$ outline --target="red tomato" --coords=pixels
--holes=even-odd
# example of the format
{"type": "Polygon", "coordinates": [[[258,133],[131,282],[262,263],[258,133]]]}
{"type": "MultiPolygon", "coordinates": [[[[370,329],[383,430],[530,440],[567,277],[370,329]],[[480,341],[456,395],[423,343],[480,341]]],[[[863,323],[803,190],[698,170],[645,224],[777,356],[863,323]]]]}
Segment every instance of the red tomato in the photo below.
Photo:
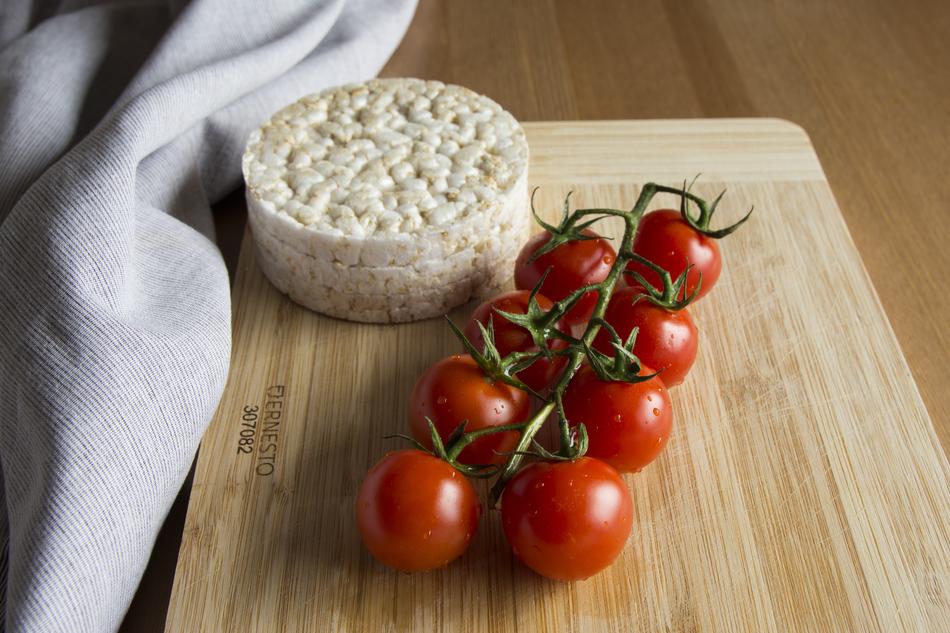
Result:
{"type": "MultiPolygon", "coordinates": [[[[673,386],[680,384],[688,373],[696,357],[698,346],[698,331],[687,309],[673,311],[660,307],[645,299],[632,302],[643,290],[638,287],[627,287],[613,293],[604,318],[617,332],[624,342],[634,327],[640,328],[632,351],[643,363],[659,371],[664,385],[673,386]]],[[[609,334],[602,328],[595,339],[593,347],[612,356],[614,352],[609,334]]]]}
{"type": "MultiPolygon", "coordinates": [[[[495,313],[495,309],[515,314],[526,314],[530,290],[516,290],[501,294],[484,302],[476,308],[465,329],[465,335],[480,351],[485,343],[478,327],[479,322],[486,327],[491,319],[496,347],[502,357],[514,352],[532,352],[538,349],[528,331],[495,313]]],[[[550,360],[544,359],[539,360],[526,369],[518,373],[517,377],[536,391],[543,391],[566,364],[566,357],[555,357],[550,360]]],[[[552,301],[539,293],[536,297],[537,302],[542,310],[547,311],[552,307],[552,301]]],[[[563,349],[567,346],[566,342],[559,339],[551,339],[548,347],[553,350],[563,349]]],[[[567,329],[558,323],[558,329],[567,333],[567,329]]]]}
{"type": "MultiPolygon", "coordinates": [[[[529,417],[530,401],[528,393],[503,383],[488,380],[473,359],[467,355],[455,355],[441,360],[432,366],[418,379],[410,399],[410,426],[413,437],[426,447],[431,448],[431,438],[426,417],[432,420],[444,442],[461,422],[467,420],[466,430],[470,431],[522,422],[529,417]]],[[[502,463],[506,457],[495,453],[514,450],[520,433],[512,431],[492,434],[474,441],[461,452],[458,461],[468,464],[481,464],[502,463]]]]}
{"type": "MultiPolygon", "coordinates": [[[[589,439],[587,455],[603,460],[621,472],[637,472],[656,458],[665,446],[672,428],[672,408],[668,393],[661,380],[656,377],[640,383],[606,382],[601,380],[588,364],[579,369],[564,393],[563,402],[568,420],[573,424],[584,423],[589,439]]],[[[645,376],[654,372],[645,366],[640,373],[645,376]]]]}
{"type": "Polygon", "coordinates": [[[468,546],[477,528],[479,513],[478,497],[470,482],[445,461],[418,450],[411,449],[391,452],[370,469],[360,487],[357,497],[357,525],[364,543],[377,560],[400,571],[410,572],[431,570],[445,565],[462,554],[468,546]]]}
{"type": "MultiPolygon", "coordinates": [[[[692,228],[682,217],[678,210],[657,210],[647,214],[641,220],[634,240],[633,251],[669,272],[674,280],[682,273],[688,263],[694,266],[687,275],[686,296],[692,294],[702,273],[702,283],[697,299],[707,294],[713,287],[720,276],[722,265],[720,251],[715,239],[706,236],[692,228]]],[[[630,262],[626,268],[636,271],[655,287],[661,287],[659,276],[655,272],[636,262],[630,262]]]]}
{"type": "MultiPolygon", "coordinates": [[[[515,284],[518,289],[531,290],[550,267],[550,272],[545,280],[540,292],[553,301],[562,299],[581,286],[602,281],[607,277],[616,257],[616,252],[607,240],[600,237],[588,228],[584,233],[599,239],[567,242],[529,263],[530,256],[550,239],[550,233],[544,232],[531,237],[520,252],[515,265],[515,284]]],[[[597,292],[589,292],[564,316],[563,323],[569,327],[587,322],[593,312],[597,299],[597,292]]]]}
{"type": "Polygon", "coordinates": [[[503,493],[501,513],[505,535],[516,556],[532,569],[545,577],[560,580],[575,580],[587,578],[607,567],[623,549],[632,527],[633,505],[630,494],[622,479],[613,468],[601,461],[586,456],[572,462],[537,462],[523,469],[508,483],[503,493]]]}

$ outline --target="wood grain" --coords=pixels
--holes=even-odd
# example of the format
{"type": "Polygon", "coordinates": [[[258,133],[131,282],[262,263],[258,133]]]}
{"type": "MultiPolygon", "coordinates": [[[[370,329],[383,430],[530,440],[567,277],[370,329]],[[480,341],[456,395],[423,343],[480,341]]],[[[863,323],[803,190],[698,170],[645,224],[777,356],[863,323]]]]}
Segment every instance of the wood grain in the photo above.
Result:
{"type": "Polygon", "coordinates": [[[649,175],[690,172],[700,163],[716,180],[703,180],[697,190],[707,196],[728,185],[727,206],[732,217],[756,203],[756,218],[725,244],[727,267],[716,292],[694,309],[703,335],[701,353],[690,379],[675,390],[676,426],[667,451],[640,475],[628,477],[637,509],[634,535],[616,565],[584,583],[545,582],[514,561],[491,512],[482,523],[476,543],[459,561],[442,571],[406,577],[376,564],[361,546],[354,527],[353,497],[365,470],[394,444],[380,436],[405,429],[406,402],[415,377],[434,360],[457,349],[444,325],[437,320],[385,327],[327,319],[289,303],[261,277],[249,239],[243,244],[234,293],[234,356],[227,390],[201,449],[166,631],[811,630],[940,631],[950,615],[950,469],[903,357],[806,136],[782,120],[527,124],[542,207],[551,215],[569,188],[583,205],[628,205],[649,175]],[[244,406],[265,406],[268,390],[282,385],[278,437],[262,440],[253,456],[237,453],[244,406]],[[262,441],[276,441],[276,461],[273,473],[260,473],[262,441]]]}

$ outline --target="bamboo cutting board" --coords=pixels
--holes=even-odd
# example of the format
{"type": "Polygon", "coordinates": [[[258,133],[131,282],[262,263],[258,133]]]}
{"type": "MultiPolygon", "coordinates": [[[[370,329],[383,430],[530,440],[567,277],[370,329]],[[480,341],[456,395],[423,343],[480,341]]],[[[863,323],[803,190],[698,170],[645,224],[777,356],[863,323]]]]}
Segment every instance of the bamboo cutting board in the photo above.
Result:
{"type": "MultiPolygon", "coordinates": [[[[675,184],[702,171],[696,192],[707,197],[728,186],[720,223],[724,224],[755,203],[754,218],[723,244],[725,268],[717,289],[692,310],[701,330],[701,353],[687,382],[673,390],[676,426],[664,455],[640,474],[627,477],[637,512],[631,541],[614,566],[585,582],[563,584],[539,578],[512,559],[493,512],[484,519],[471,550],[448,568],[423,575],[400,575],[374,562],[357,537],[353,508],[356,489],[368,467],[399,442],[381,436],[405,431],[407,400],[415,378],[433,361],[458,350],[454,339],[440,319],[392,327],[355,324],[322,317],[291,304],[265,281],[245,238],[234,290],[234,343],[230,379],[200,452],[167,623],[167,631],[642,631],[662,630],[937,631],[950,622],[950,470],[913,381],[807,137],[800,128],[776,119],[551,123],[528,123],[531,184],[539,186],[538,207],[553,217],[569,189],[577,206],[630,206],[644,181],[675,184]]],[[[461,324],[472,306],[453,314],[461,324]]]]}

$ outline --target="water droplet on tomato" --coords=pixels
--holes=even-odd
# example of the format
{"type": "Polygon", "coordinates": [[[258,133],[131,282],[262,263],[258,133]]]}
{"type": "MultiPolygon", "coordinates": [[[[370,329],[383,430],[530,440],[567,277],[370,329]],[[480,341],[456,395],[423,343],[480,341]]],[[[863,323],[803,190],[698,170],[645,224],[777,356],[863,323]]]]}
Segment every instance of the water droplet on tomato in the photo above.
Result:
{"type": "Polygon", "coordinates": [[[622,417],[619,413],[615,415],[614,420],[618,424],[622,422],[622,417]]]}
{"type": "Polygon", "coordinates": [[[437,399],[437,404],[442,405],[446,404],[448,399],[444,396],[439,396],[437,399]]]}
{"type": "Polygon", "coordinates": [[[650,402],[652,402],[653,399],[651,395],[647,395],[647,400],[650,402]]]}
{"type": "Polygon", "coordinates": [[[654,407],[652,411],[653,411],[654,416],[659,416],[660,414],[660,412],[658,408],[654,407]]]}
{"type": "Polygon", "coordinates": [[[613,258],[609,255],[605,255],[603,258],[603,263],[608,265],[612,264],[613,260],[613,258]]]}

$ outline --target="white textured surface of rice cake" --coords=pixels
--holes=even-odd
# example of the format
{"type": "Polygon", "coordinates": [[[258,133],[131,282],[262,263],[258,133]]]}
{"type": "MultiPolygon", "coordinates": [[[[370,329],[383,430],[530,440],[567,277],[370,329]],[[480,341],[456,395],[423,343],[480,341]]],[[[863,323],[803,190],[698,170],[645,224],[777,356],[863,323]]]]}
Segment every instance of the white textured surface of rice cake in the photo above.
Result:
{"type": "Polygon", "coordinates": [[[264,273],[273,284],[297,302],[316,311],[345,319],[375,322],[400,322],[437,316],[504,283],[511,275],[513,262],[531,227],[527,188],[528,149],[523,130],[509,113],[491,100],[462,87],[413,79],[381,79],[327,90],[287,106],[251,135],[243,161],[250,225],[264,273]]]}

